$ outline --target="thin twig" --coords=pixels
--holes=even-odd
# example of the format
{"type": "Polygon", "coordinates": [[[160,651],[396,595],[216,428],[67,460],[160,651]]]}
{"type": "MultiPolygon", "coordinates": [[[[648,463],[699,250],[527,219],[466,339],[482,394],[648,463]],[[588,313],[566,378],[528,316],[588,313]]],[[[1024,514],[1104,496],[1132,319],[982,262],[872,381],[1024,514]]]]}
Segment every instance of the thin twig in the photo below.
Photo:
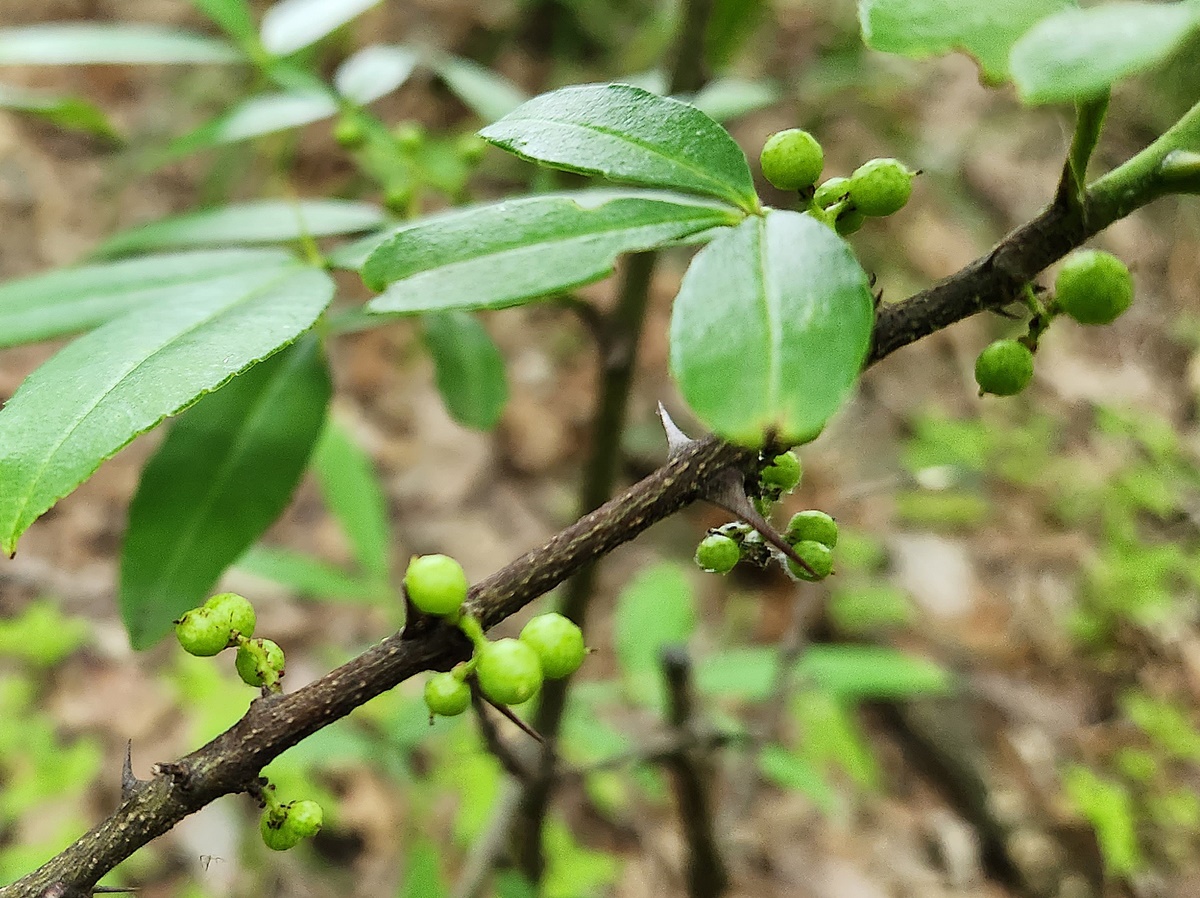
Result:
{"type": "Polygon", "coordinates": [[[488,751],[499,760],[503,768],[513,777],[522,782],[526,781],[530,775],[528,769],[521,761],[501,734],[488,713],[488,707],[491,703],[484,697],[476,682],[471,685],[471,699],[478,730],[488,751]]]}
{"type": "MultiPolygon", "coordinates": [[[[717,898],[729,888],[729,875],[718,846],[714,830],[714,814],[710,788],[712,777],[703,758],[685,747],[663,759],[664,764],[671,771],[688,852],[687,871],[688,894],[693,898],[717,898]]],[[[668,647],[661,652],[660,661],[667,687],[668,722],[681,741],[693,736],[696,727],[691,679],[691,662],[684,647],[668,647]]]]}

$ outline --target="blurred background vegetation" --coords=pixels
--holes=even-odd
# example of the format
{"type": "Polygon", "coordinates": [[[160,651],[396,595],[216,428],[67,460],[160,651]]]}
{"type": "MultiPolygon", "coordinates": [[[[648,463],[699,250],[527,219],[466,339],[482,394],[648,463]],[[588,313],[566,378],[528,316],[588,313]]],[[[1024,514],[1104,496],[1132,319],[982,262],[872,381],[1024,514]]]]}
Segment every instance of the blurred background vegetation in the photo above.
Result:
{"type": "MultiPolygon", "coordinates": [[[[843,524],[836,577],[804,590],[815,602],[797,607],[795,587],[780,574],[701,575],[689,561],[696,542],[722,515],[697,507],[615,553],[603,573],[586,664],[562,741],[569,768],[547,835],[551,898],[681,894],[682,839],[667,778],[641,749],[662,728],[656,650],[669,641],[691,645],[706,720],[718,742],[718,820],[737,895],[886,896],[1088,895],[1121,888],[1180,897],[1200,893],[1197,594],[1200,590],[1200,438],[1196,413],[1200,376],[1200,206],[1167,199],[1117,224],[1096,241],[1130,263],[1139,293],[1132,311],[1108,329],[1059,324],[1042,341],[1034,387],[1014,400],[978,400],[970,369],[980,347],[1017,327],[999,317],[971,320],[904,350],[868,373],[852,406],[804,453],[806,480],[785,509],[824,508],[843,524]]],[[[678,15],[674,0],[384,0],[291,58],[299,73],[354,84],[346,59],[370,44],[399,48],[362,64],[366,87],[397,80],[360,113],[242,66],[0,66],[0,277],[7,279],[86,258],[115,233],[174,214],[258,198],[362,200],[397,218],[569,181],[485,148],[472,133],[532,93],[569,83],[613,79],[660,86],[678,15]]],[[[455,408],[453,339],[405,321],[331,340],[337,419],[291,509],[224,584],[255,599],[262,631],[288,649],[290,689],[309,681],[387,633],[401,618],[387,574],[414,553],[441,551],[459,557],[473,580],[487,575],[571,521],[595,393],[595,354],[585,326],[568,308],[546,305],[479,315],[508,389],[455,408]],[[388,557],[363,557],[361,533],[385,531],[388,557]]],[[[802,125],[823,141],[829,177],[876,156],[896,156],[924,171],[909,207],[851,238],[886,303],[958,270],[1051,198],[1071,130],[1066,110],[1021,109],[1010,89],[987,89],[962,55],[915,62],[864,50],[852,2],[718,0],[710,47],[715,79],[695,102],[728,125],[752,159],[773,130],[802,125]]],[[[249,698],[231,669],[166,645],[134,655],[115,611],[116,559],[138,471],[161,437],[140,438],[29,532],[16,559],[0,564],[0,883],[29,871],[114,808],[128,739],[137,773],[198,746],[239,718],[249,698]]],[[[313,843],[279,856],[263,848],[249,799],[224,798],[133,857],[110,877],[150,896],[452,894],[487,836],[504,776],[468,719],[430,721],[412,681],[286,753],[266,771],[283,796],[321,799],[328,824],[313,843]]],[[[1159,72],[1116,89],[1095,165],[1101,171],[1141,148],[1200,95],[1200,41],[1159,72]]],[[[684,412],[666,375],[666,317],[686,256],[679,250],[659,270],[625,445],[629,480],[665,458],[656,402],[684,412]]],[[[198,8],[229,9],[218,0],[0,0],[3,26],[70,20],[148,22],[219,34],[198,8]]],[[[0,396],[8,397],[49,348],[9,349],[0,360],[0,396]]],[[[367,292],[346,272],[339,302],[351,310],[367,292]]],[[[526,887],[502,870],[486,888],[517,897],[526,887]]],[[[584,289],[587,300],[610,303],[611,283],[584,289]]]]}

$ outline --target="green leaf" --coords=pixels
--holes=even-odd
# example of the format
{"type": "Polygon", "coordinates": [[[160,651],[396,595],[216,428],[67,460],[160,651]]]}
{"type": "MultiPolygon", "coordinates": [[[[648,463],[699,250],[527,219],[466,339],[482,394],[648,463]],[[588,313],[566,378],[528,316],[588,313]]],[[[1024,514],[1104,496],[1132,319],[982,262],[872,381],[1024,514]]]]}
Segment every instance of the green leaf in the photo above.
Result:
{"type": "Polygon", "coordinates": [[[171,302],[133,311],[74,341],[32,373],[0,412],[0,548],[11,555],[21,534],[46,510],[90,476],[99,465],[134,438],[297,337],[311,326],[332,298],[333,283],[326,273],[297,263],[289,268],[240,273],[179,289],[171,302]]]}
{"type": "Polygon", "coordinates": [[[461,101],[484,121],[493,122],[512,112],[528,99],[526,93],[498,73],[463,58],[446,54],[438,54],[428,61],[446,85],[461,101]]]}
{"type": "Polygon", "coordinates": [[[812,440],[838,408],[856,383],[869,347],[873,322],[873,301],[867,277],[849,247],[825,225],[804,214],[770,209],[765,217],[750,217],[735,229],[721,234],[697,254],[685,275],[673,310],[670,335],[671,369],[690,407],[707,426],[726,439],[750,446],[759,445],[770,428],[788,443],[812,440]]]}
{"type": "Polygon", "coordinates": [[[710,82],[701,90],[686,100],[717,122],[727,121],[766,107],[774,103],[780,98],[781,92],[778,84],[760,79],[751,81],[734,77],[723,77],[710,82]]]}
{"type": "Polygon", "coordinates": [[[284,242],[301,239],[356,233],[380,226],[384,221],[384,212],[375,204],[335,199],[313,200],[263,200],[225,206],[158,220],[115,235],[95,251],[99,257],[174,248],[284,242]]]}
{"type": "Polygon", "coordinates": [[[1066,9],[1040,21],[1013,45],[1010,59],[1013,77],[1022,100],[1030,105],[1087,99],[1102,93],[1120,79],[1145,71],[1159,64],[1176,51],[1200,26],[1200,3],[1147,3],[1117,2],[1086,9],[1066,9]]]}
{"type": "Polygon", "coordinates": [[[166,439],[145,467],[131,505],[121,558],[119,605],[134,649],[145,649],[168,632],[172,621],[203,602],[225,569],[243,555],[284,510],[299,481],[324,422],[331,391],[329,373],[317,339],[311,337],[259,363],[192,407],[172,426],[166,439]]]}
{"type": "Polygon", "coordinates": [[[224,41],[169,27],[137,23],[115,23],[111,24],[70,22],[38,24],[0,30],[0,64],[62,65],[79,64],[139,64],[226,63],[242,61],[243,57],[236,49],[224,41]]]}
{"type": "Polygon", "coordinates": [[[255,46],[258,42],[258,36],[251,10],[247,0],[192,0],[192,4],[243,46],[255,46]]]}
{"type": "Polygon", "coordinates": [[[642,570],[620,593],[614,613],[614,642],[617,658],[626,680],[634,694],[645,700],[647,692],[661,692],[658,652],[665,646],[687,641],[696,628],[697,616],[692,588],[685,567],[672,563],[661,563],[642,570]]]}
{"type": "Polygon", "coordinates": [[[1001,83],[1009,77],[1009,52],[1015,42],[1036,22],[1062,9],[1076,5],[1073,0],[929,0],[859,0],[859,15],[864,42],[873,49],[918,58],[957,50],[970,54],[979,64],[985,80],[1001,83]]]}
{"type": "Polygon", "coordinates": [[[339,66],[334,77],[334,84],[339,93],[358,104],[365,105],[390,93],[407,81],[420,57],[415,50],[402,46],[374,44],[363,48],[347,59],[339,66]]]}
{"type": "Polygon", "coordinates": [[[119,133],[101,110],[87,101],[76,97],[58,95],[4,84],[0,84],[0,108],[35,115],[63,128],[79,131],[112,140],[119,140],[119,133]]]}
{"type": "Polygon", "coordinates": [[[346,429],[331,418],[322,435],[313,458],[313,464],[326,506],[333,513],[347,537],[359,564],[377,578],[386,582],[390,568],[389,560],[391,539],[386,501],[371,459],[346,429]]]}
{"type": "Polygon", "coordinates": [[[278,0],[264,14],[261,26],[261,38],[264,48],[270,53],[281,56],[290,54],[310,45],[378,4],[381,0],[338,0],[334,3],[327,0],[278,0]]]}
{"type": "Polygon", "coordinates": [[[387,584],[367,579],[315,558],[280,548],[257,545],[250,548],[235,564],[239,570],[284,586],[300,595],[329,602],[341,600],[370,605],[397,603],[397,598],[389,592],[387,584]]]}
{"type": "Polygon", "coordinates": [[[465,426],[486,431],[494,427],[502,412],[508,396],[503,357],[480,322],[467,312],[453,311],[428,315],[423,318],[425,342],[434,360],[437,386],[447,408],[453,418],[465,426]]]}
{"type": "Polygon", "coordinates": [[[795,673],[840,700],[897,700],[922,695],[943,694],[951,690],[953,683],[948,673],[934,662],[890,648],[861,645],[814,645],[807,650],[797,664],[795,673]]]}
{"type": "Polygon", "coordinates": [[[294,258],[284,251],[265,249],[229,249],[168,254],[58,270],[0,284],[0,348],[56,337],[89,329],[136,308],[168,300],[182,288],[240,272],[262,271],[272,267],[281,270],[294,264],[294,258]]]}
{"type": "Polygon", "coordinates": [[[735,697],[747,701],[761,701],[769,696],[777,678],[780,665],[779,650],[757,646],[726,649],[703,657],[696,666],[696,688],[707,695],[735,697]]]}
{"type": "Polygon", "coordinates": [[[617,181],[715,197],[751,212],[760,207],[744,152],[721,126],[690,104],[623,84],[572,86],[535,97],[479,133],[486,139],[521,158],[580,173],[598,175],[617,181]]]}
{"type": "Polygon", "coordinates": [[[363,280],[375,290],[391,285],[384,294],[367,304],[372,312],[413,312],[508,307],[598,280],[610,274],[619,254],[652,248],[712,228],[736,223],[741,215],[728,207],[682,196],[631,191],[600,190],[533,196],[445,213],[402,227],[370,254],[362,270],[363,280]]]}
{"type": "Polygon", "coordinates": [[[705,34],[705,47],[707,60],[715,71],[727,68],[738,51],[753,34],[761,22],[768,7],[766,0],[714,0],[710,21],[705,34]]]}
{"type": "Polygon", "coordinates": [[[775,743],[764,746],[758,757],[759,772],[768,780],[783,788],[800,792],[806,795],[825,813],[832,813],[837,804],[837,794],[821,771],[808,759],[775,743]]]}
{"type": "Polygon", "coordinates": [[[202,150],[242,141],[268,134],[303,126],[332,117],[338,110],[336,100],[324,91],[306,90],[281,93],[262,94],[241,101],[221,115],[173,141],[163,153],[162,163],[202,150]]]}

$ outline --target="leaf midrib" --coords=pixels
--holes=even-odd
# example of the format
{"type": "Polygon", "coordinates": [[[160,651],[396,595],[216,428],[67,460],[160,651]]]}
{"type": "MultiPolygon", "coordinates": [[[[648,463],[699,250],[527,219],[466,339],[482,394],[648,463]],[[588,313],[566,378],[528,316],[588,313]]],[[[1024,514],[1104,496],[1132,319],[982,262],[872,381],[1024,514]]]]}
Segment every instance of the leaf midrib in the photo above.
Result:
{"type": "MultiPolygon", "coordinates": [[[[115,380],[75,419],[61,437],[45,455],[34,479],[30,481],[9,523],[14,527],[18,525],[46,471],[63,446],[83,423],[93,414],[99,404],[132,375],[173,345],[202,327],[209,324],[231,310],[242,307],[288,278],[300,272],[303,268],[296,268],[287,272],[247,294],[239,301],[222,307],[212,315],[205,317],[183,331],[175,333],[169,341],[160,346],[115,380]]],[[[152,424],[133,433],[122,443],[96,461],[97,466],[114,454],[140,434],[154,426],[152,424]]],[[[168,412],[157,419],[155,423],[172,414],[168,412]]],[[[61,495],[52,498],[52,502],[61,499],[61,495]]],[[[212,391],[206,390],[197,395],[212,391]]]]}

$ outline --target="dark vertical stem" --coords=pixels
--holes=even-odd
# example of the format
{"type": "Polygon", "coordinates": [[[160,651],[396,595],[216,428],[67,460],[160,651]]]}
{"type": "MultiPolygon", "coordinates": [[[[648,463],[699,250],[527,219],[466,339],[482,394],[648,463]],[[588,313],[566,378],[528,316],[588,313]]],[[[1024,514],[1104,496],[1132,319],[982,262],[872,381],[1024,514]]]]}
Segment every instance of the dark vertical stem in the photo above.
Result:
{"type": "MultiPolygon", "coordinates": [[[[608,501],[613,494],[621,458],[621,443],[657,254],[649,251],[628,257],[623,268],[617,304],[605,323],[605,338],[601,344],[601,378],[600,395],[592,430],[592,441],[580,491],[579,512],[584,515],[608,501]]],[[[566,705],[570,679],[546,682],[532,726],[547,740],[539,775],[526,782],[512,826],[512,848],[516,865],[531,882],[540,881],[543,872],[542,829],[554,779],[554,748],[566,705]]],[[[669,86],[670,93],[697,91],[705,80],[704,39],[714,0],[683,0],[669,86]]],[[[583,568],[568,583],[559,611],[584,628],[598,566],[594,563],[583,568]]]]}
{"type": "Polygon", "coordinates": [[[660,661],[667,687],[668,721],[681,746],[664,761],[674,782],[679,812],[688,851],[686,876],[689,898],[719,898],[729,887],[729,875],[719,850],[714,830],[714,813],[710,789],[711,777],[695,745],[694,701],[691,679],[691,663],[684,647],[671,647],[663,650],[660,661]]]}

